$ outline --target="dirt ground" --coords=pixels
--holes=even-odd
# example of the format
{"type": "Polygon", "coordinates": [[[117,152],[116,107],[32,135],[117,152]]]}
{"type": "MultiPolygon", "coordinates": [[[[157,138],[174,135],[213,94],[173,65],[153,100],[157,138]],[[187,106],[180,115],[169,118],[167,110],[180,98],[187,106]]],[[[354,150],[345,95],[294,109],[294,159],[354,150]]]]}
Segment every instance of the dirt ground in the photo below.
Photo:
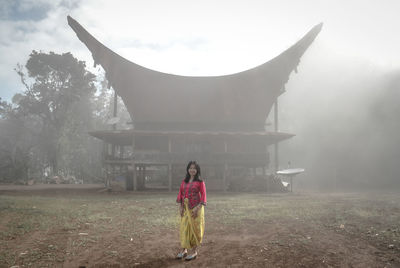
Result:
{"type": "Polygon", "coordinates": [[[278,194],[250,193],[209,193],[206,211],[206,230],[198,258],[189,262],[173,259],[179,249],[175,193],[156,193],[152,192],[138,193],[110,193],[103,191],[100,185],[35,185],[31,186],[0,186],[0,255],[0,267],[190,267],[383,267],[400,267],[400,196],[395,193],[300,193],[278,194]]]}

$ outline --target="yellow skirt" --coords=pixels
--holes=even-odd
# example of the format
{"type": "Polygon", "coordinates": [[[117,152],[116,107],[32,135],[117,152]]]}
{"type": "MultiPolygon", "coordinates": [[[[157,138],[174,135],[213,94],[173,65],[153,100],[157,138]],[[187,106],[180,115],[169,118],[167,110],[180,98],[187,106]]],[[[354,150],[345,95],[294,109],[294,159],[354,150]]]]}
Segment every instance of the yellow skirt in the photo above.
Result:
{"type": "Polygon", "coordinates": [[[180,225],[180,237],[181,247],[186,249],[190,249],[201,244],[204,232],[204,227],[205,223],[204,218],[204,209],[203,205],[198,211],[196,219],[192,217],[192,209],[189,209],[188,204],[188,199],[185,197],[184,202],[185,209],[184,210],[184,214],[181,218],[180,225]]]}

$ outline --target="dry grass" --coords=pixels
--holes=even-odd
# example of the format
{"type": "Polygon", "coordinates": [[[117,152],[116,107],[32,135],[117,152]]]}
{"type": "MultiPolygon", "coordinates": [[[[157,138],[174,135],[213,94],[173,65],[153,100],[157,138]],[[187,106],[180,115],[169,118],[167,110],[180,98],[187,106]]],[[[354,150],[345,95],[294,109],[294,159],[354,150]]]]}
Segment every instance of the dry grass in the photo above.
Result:
{"type": "MultiPolygon", "coordinates": [[[[77,195],[49,195],[44,197],[36,195],[0,195],[0,267],[19,265],[23,267],[34,266],[57,266],[80,254],[82,250],[89,248],[96,244],[102,244],[102,253],[112,258],[123,258],[104,238],[111,234],[120,242],[125,243],[158,234],[160,229],[175,232],[179,221],[175,199],[175,193],[103,194],[77,195]]],[[[400,196],[396,194],[329,194],[225,194],[209,193],[206,211],[206,225],[210,233],[217,230],[222,226],[227,226],[232,230],[239,230],[251,222],[258,224],[278,222],[298,222],[299,226],[305,225],[314,230],[327,229],[368,240],[383,248],[391,245],[400,253],[400,196]]],[[[303,237],[302,243],[311,243],[303,237]]]]}

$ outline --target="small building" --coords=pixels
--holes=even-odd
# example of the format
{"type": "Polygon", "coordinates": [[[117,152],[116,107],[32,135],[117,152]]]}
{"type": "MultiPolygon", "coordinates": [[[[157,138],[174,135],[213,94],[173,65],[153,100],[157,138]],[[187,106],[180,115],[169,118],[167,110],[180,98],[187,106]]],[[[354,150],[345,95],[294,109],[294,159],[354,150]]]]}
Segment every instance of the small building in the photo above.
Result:
{"type": "Polygon", "coordinates": [[[278,143],[295,135],[278,131],[278,97],[285,92],[285,86],[292,71],[296,72],[301,57],[321,30],[322,24],[313,27],[302,39],[273,59],[257,67],[231,75],[198,77],[173,75],[148,69],[125,59],[106,47],[97,40],[72,18],[68,16],[68,22],[79,38],[92,53],[95,65],[99,64],[104,68],[109,84],[122,99],[132,119],[133,127],[128,130],[100,130],[89,133],[105,142],[104,164],[111,175],[109,181],[118,174],[124,174],[126,188],[132,190],[145,189],[149,181],[158,182],[159,187],[171,190],[178,187],[186,172],[186,164],[191,160],[199,161],[202,169],[202,176],[207,179],[207,189],[227,190],[233,177],[251,174],[255,175],[259,170],[264,175],[271,162],[268,149],[273,146],[276,170],[278,166],[278,143]],[[265,131],[266,119],[274,107],[274,131],[265,131]]]}

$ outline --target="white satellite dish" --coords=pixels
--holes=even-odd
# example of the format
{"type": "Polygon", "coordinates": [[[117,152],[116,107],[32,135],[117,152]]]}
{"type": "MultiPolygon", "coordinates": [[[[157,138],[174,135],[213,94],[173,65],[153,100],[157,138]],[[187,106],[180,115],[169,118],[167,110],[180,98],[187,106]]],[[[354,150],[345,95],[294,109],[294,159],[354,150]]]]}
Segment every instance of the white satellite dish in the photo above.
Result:
{"type": "Polygon", "coordinates": [[[290,179],[290,183],[282,181],[282,184],[286,187],[290,186],[290,190],[292,193],[293,189],[293,178],[297,175],[305,171],[305,169],[301,168],[294,168],[292,169],[288,169],[277,171],[276,174],[286,177],[290,179]]]}
{"type": "Polygon", "coordinates": [[[276,173],[280,175],[287,175],[287,176],[300,174],[301,173],[305,171],[305,169],[301,168],[296,168],[292,169],[288,169],[277,171],[276,173]]]}
{"type": "Polygon", "coordinates": [[[113,117],[109,119],[108,119],[106,123],[106,124],[111,125],[117,124],[120,120],[120,118],[118,117],[113,117]]]}

